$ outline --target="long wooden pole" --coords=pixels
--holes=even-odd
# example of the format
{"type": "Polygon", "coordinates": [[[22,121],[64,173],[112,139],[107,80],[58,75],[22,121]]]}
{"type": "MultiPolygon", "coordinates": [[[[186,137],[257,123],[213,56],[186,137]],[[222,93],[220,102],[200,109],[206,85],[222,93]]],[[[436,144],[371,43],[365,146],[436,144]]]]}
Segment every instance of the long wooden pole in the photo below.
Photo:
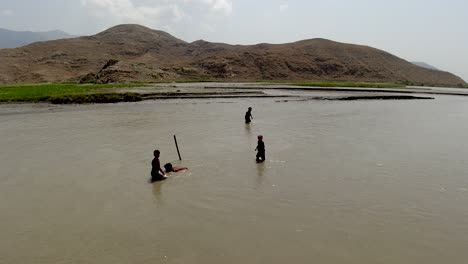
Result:
{"type": "Polygon", "coordinates": [[[175,134],[174,137],[174,138],[178,154],[180,162],[181,160],[182,162],[182,160],[179,149],[177,139],[175,134]]]}

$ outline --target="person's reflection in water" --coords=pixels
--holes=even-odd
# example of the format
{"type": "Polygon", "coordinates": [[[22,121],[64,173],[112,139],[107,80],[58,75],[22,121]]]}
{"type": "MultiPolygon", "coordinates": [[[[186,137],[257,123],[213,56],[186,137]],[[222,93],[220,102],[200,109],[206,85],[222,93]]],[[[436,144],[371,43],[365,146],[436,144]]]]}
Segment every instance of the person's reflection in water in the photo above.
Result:
{"type": "Polygon", "coordinates": [[[262,185],[265,178],[264,176],[265,168],[265,163],[257,163],[257,176],[256,178],[257,188],[261,186],[262,185]]]}
{"type": "Polygon", "coordinates": [[[158,205],[161,204],[162,204],[163,200],[162,189],[162,187],[165,182],[166,181],[161,181],[153,184],[152,189],[153,187],[152,191],[158,205]]]}
{"type": "Polygon", "coordinates": [[[257,163],[257,174],[260,178],[261,177],[264,175],[265,167],[265,163],[257,163]]]}
{"type": "Polygon", "coordinates": [[[248,136],[249,135],[251,134],[251,125],[249,124],[245,124],[245,128],[248,136]]]}

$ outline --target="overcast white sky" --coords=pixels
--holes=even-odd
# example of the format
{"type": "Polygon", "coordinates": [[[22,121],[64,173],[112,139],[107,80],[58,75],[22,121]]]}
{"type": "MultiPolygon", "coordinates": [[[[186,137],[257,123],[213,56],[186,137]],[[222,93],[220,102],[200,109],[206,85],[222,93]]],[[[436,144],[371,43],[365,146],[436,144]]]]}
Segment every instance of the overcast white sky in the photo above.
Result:
{"type": "Polygon", "coordinates": [[[138,23],[154,29],[164,30],[185,41],[203,40],[233,44],[282,43],[317,37],[343,42],[368,45],[384,50],[411,61],[423,61],[456,74],[468,81],[468,1],[463,0],[300,0],[0,0],[0,29],[43,31],[58,29],[77,35],[91,35],[118,24],[127,23],[138,23]]]}

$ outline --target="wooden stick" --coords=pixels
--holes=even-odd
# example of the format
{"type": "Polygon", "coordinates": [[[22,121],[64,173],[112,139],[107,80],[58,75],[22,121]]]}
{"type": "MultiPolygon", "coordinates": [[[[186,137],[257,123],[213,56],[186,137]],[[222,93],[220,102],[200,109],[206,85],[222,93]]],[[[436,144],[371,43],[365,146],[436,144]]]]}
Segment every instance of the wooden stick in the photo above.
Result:
{"type": "Polygon", "coordinates": [[[174,138],[178,154],[180,162],[181,160],[182,162],[182,160],[179,149],[177,141],[176,135],[174,135],[174,138]]]}

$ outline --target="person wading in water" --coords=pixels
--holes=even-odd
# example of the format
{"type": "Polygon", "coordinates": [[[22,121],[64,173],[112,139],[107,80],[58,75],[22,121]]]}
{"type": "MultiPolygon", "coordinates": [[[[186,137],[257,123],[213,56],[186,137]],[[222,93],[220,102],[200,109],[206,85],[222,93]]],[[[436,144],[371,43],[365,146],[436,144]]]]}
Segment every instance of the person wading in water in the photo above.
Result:
{"type": "Polygon", "coordinates": [[[259,162],[264,162],[265,160],[265,145],[263,141],[263,137],[264,136],[260,135],[258,137],[258,143],[256,148],[255,151],[258,151],[256,157],[256,161],[259,162]]]}
{"type": "Polygon", "coordinates": [[[249,107],[248,110],[245,115],[245,123],[247,124],[251,123],[251,119],[253,119],[251,112],[252,111],[252,107],[249,107]]]}
{"type": "Polygon", "coordinates": [[[159,150],[155,150],[154,153],[154,158],[152,161],[152,167],[151,176],[152,176],[151,180],[152,184],[154,182],[165,180],[167,178],[164,171],[161,168],[161,167],[159,159],[160,155],[160,151],[159,150]]]}

